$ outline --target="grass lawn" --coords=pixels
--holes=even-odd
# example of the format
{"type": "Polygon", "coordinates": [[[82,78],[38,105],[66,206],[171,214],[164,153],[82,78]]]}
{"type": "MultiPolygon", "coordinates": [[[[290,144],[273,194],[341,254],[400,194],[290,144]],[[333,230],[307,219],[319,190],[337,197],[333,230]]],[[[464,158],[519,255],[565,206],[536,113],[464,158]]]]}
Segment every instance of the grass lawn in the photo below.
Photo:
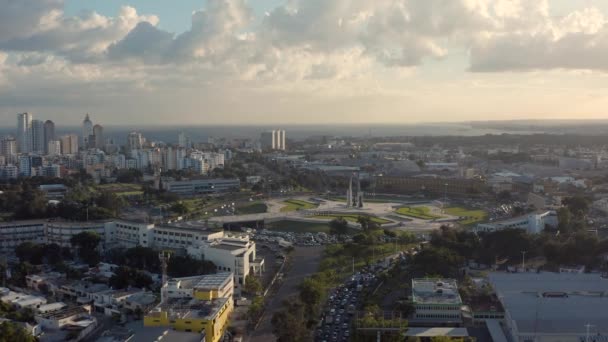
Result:
{"type": "Polygon", "coordinates": [[[458,216],[462,218],[459,222],[464,225],[470,225],[482,222],[486,220],[488,215],[486,211],[482,210],[470,210],[465,208],[459,207],[454,207],[450,208],[446,208],[445,211],[446,213],[454,216],[458,216]]]}
{"type": "Polygon", "coordinates": [[[401,215],[407,216],[420,219],[429,220],[441,218],[442,217],[437,215],[431,214],[431,210],[429,207],[421,206],[415,207],[402,207],[397,209],[396,212],[401,215]]]}
{"type": "MultiPolygon", "coordinates": [[[[326,219],[331,220],[337,218],[342,218],[349,222],[357,222],[358,219],[360,215],[353,214],[351,215],[346,215],[333,214],[329,215],[319,215],[313,216],[313,218],[324,219],[326,219]]],[[[372,222],[376,223],[380,225],[388,223],[392,222],[391,221],[377,217],[374,216],[370,216],[372,222]]]]}
{"type": "Polygon", "coordinates": [[[320,232],[329,233],[330,229],[329,224],[325,223],[309,222],[291,221],[285,220],[287,221],[279,221],[271,223],[266,225],[266,229],[271,230],[284,232],[303,233],[308,233],[306,232],[315,233],[320,232]]]}
{"type": "Polygon", "coordinates": [[[265,203],[261,202],[251,202],[253,203],[249,203],[241,205],[237,205],[236,208],[236,214],[240,215],[249,214],[256,214],[265,213],[267,210],[267,206],[265,203]]]}
{"type": "Polygon", "coordinates": [[[286,206],[285,206],[279,211],[284,212],[289,212],[301,210],[313,209],[317,207],[317,205],[313,203],[305,201],[299,200],[291,199],[283,202],[286,206]]]}
{"type": "Polygon", "coordinates": [[[112,183],[108,184],[96,185],[97,189],[104,191],[110,192],[118,196],[140,196],[144,194],[142,190],[142,186],[138,184],[122,183],[112,183]]]}

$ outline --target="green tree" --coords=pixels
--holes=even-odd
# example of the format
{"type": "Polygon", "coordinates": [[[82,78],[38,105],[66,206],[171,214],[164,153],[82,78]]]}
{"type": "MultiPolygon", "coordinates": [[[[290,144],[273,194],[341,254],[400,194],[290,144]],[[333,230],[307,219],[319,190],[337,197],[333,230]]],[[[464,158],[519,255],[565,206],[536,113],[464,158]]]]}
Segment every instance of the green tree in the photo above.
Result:
{"type": "Polygon", "coordinates": [[[18,325],[13,322],[7,321],[0,324],[0,342],[35,342],[36,338],[29,333],[18,325]]]}
{"type": "Polygon", "coordinates": [[[26,261],[30,263],[35,265],[39,265],[43,263],[44,251],[41,245],[30,242],[25,242],[18,245],[15,249],[15,255],[19,258],[22,263],[26,261]]]}
{"type": "Polygon", "coordinates": [[[167,272],[169,276],[174,277],[184,277],[216,273],[216,267],[214,263],[210,261],[206,260],[198,260],[194,259],[189,256],[171,256],[168,263],[167,272]]]}
{"type": "Polygon", "coordinates": [[[305,306],[299,301],[294,300],[285,302],[285,309],[274,314],[271,320],[273,331],[279,342],[301,342],[310,341],[312,337],[310,333],[310,329],[306,326],[307,320],[305,313],[305,306]]]}
{"type": "Polygon", "coordinates": [[[251,274],[249,274],[246,278],[245,284],[243,290],[248,293],[255,295],[260,293],[262,290],[262,286],[260,281],[258,278],[251,274]]]}
{"type": "Polygon", "coordinates": [[[583,197],[579,196],[575,196],[571,197],[567,197],[562,200],[562,204],[565,205],[575,218],[584,218],[587,214],[589,210],[589,200],[583,197]]]}
{"type": "Polygon", "coordinates": [[[348,222],[343,218],[341,216],[330,221],[329,225],[330,227],[330,234],[337,235],[343,235],[348,233],[348,222]]]}
{"type": "Polygon", "coordinates": [[[120,266],[114,273],[115,273],[109,280],[109,285],[116,289],[123,289],[129,287],[143,288],[147,288],[152,285],[153,281],[149,275],[139,270],[124,266],[120,266]]]}
{"type": "Polygon", "coordinates": [[[458,276],[458,272],[464,263],[464,258],[449,249],[441,247],[435,247],[431,246],[423,249],[412,258],[411,267],[413,271],[421,275],[439,275],[443,277],[449,277],[454,278],[458,276]]]}
{"type": "Polygon", "coordinates": [[[71,245],[77,249],[77,253],[80,258],[91,266],[93,266],[99,263],[100,257],[99,253],[97,248],[102,238],[96,232],[90,231],[86,231],[73,236],[70,240],[71,245]]]}

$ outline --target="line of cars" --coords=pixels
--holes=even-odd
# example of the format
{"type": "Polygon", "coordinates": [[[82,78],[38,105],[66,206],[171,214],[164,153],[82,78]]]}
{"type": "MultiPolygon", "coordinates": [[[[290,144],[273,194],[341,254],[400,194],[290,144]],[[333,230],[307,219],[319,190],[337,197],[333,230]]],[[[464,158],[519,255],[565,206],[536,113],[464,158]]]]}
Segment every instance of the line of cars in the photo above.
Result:
{"type": "Polygon", "coordinates": [[[351,327],[353,318],[361,303],[361,294],[363,289],[372,286],[376,281],[375,275],[370,271],[363,271],[357,273],[344,284],[331,291],[325,309],[321,315],[321,319],[315,334],[315,341],[323,342],[336,341],[349,341],[351,337],[351,327]]]}

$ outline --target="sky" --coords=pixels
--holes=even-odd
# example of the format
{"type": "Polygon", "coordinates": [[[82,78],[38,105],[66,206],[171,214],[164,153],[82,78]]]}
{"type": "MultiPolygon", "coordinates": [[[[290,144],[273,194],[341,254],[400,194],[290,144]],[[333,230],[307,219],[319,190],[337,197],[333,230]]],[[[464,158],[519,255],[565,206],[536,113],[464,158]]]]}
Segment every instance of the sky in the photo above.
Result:
{"type": "Polygon", "coordinates": [[[15,125],[17,112],[31,112],[36,118],[53,120],[64,125],[77,125],[86,112],[105,125],[296,124],[452,122],[478,120],[538,119],[604,119],[608,101],[608,0],[186,0],[172,1],[150,0],[0,0],[0,126],[15,125]]]}

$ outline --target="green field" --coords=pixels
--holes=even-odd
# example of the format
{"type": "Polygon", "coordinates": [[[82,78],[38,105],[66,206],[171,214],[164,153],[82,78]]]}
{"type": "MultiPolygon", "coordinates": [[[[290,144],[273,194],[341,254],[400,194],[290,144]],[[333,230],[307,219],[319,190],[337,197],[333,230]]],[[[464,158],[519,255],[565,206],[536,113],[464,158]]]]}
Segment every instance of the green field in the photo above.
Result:
{"type": "Polygon", "coordinates": [[[459,222],[464,225],[470,225],[482,222],[487,219],[487,213],[483,210],[472,210],[460,207],[454,207],[450,208],[446,208],[445,211],[446,213],[454,216],[458,216],[462,218],[459,222]]]}
{"type": "Polygon", "coordinates": [[[292,199],[282,202],[286,205],[279,211],[284,212],[289,212],[301,210],[313,209],[317,207],[317,205],[313,203],[305,201],[299,200],[292,199]]]}
{"type": "Polygon", "coordinates": [[[441,216],[435,215],[431,213],[431,209],[429,207],[421,206],[415,207],[402,207],[397,209],[395,213],[406,216],[415,218],[427,220],[431,220],[441,218],[441,216]]]}
{"type": "Polygon", "coordinates": [[[267,206],[265,203],[261,202],[251,202],[253,203],[249,203],[242,205],[237,205],[236,208],[236,214],[240,215],[251,214],[256,214],[265,213],[267,210],[267,206]]]}
{"type": "Polygon", "coordinates": [[[308,233],[306,232],[315,233],[320,232],[329,233],[330,229],[329,224],[325,223],[311,222],[289,221],[278,221],[266,225],[266,229],[284,232],[303,233],[308,233]]]}
{"type": "MultiPolygon", "coordinates": [[[[337,218],[342,218],[349,222],[357,222],[358,219],[360,215],[352,214],[341,215],[337,214],[331,214],[327,215],[316,215],[312,218],[325,219],[331,220],[337,218]]],[[[370,216],[372,222],[376,223],[380,225],[388,223],[392,222],[391,221],[377,217],[373,216],[370,216]]]]}
{"type": "Polygon", "coordinates": [[[121,183],[112,183],[108,184],[97,185],[97,189],[104,191],[110,192],[118,196],[138,196],[143,195],[142,186],[137,184],[121,183]]]}

